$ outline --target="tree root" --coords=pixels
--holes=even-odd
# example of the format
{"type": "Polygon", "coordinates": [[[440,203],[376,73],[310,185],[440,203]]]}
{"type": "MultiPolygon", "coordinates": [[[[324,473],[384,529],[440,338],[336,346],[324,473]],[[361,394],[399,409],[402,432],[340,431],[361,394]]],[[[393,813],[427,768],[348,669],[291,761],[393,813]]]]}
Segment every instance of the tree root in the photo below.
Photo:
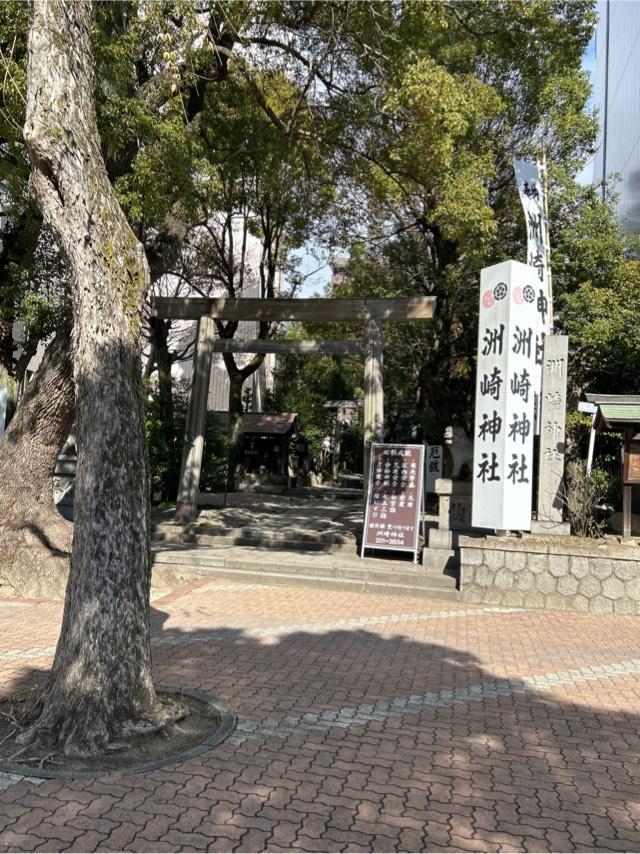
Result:
{"type": "Polygon", "coordinates": [[[137,719],[130,718],[108,726],[103,714],[94,706],[63,715],[61,711],[55,712],[50,708],[43,711],[35,722],[21,731],[16,737],[16,743],[23,746],[16,756],[30,745],[40,745],[50,750],[57,747],[65,757],[83,759],[127,748],[127,742],[156,733],[164,733],[178,721],[188,716],[189,710],[185,704],[172,701],[157,701],[154,708],[143,713],[137,719]]]}
{"type": "Polygon", "coordinates": [[[126,738],[147,735],[163,731],[172,725],[188,716],[189,712],[186,705],[173,701],[158,702],[158,708],[153,715],[143,715],[138,721],[126,720],[122,726],[122,736],[126,738]]]}

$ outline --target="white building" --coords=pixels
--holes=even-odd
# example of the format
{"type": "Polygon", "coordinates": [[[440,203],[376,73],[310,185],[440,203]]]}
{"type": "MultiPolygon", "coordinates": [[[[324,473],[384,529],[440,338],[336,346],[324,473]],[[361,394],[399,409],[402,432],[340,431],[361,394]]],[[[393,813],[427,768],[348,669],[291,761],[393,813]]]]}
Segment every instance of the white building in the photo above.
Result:
{"type": "MultiPolygon", "coordinates": [[[[229,259],[239,271],[242,267],[241,288],[236,292],[239,297],[263,297],[259,270],[262,256],[262,242],[248,231],[243,217],[238,217],[226,234],[233,248],[229,250],[229,259]]],[[[196,326],[196,321],[173,321],[170,342],[171,349],[179,353],[188,351],[188,356],[173,363],[172,374],[177,379],[191,380],[196,326]]],[[[176,276],[170,275],[164,276],[156,286],[153,292],[159,296],[199,296],[224,297],[229,295],[224,287],[212,285],[206,270],[204,274],[192,273],[192,281],[196,282],[198,289],[190,288],[176,276]]],[[[264,410],[266,390],[272,390],[275,367],[275,355],[267,353],[260,368],[247,379],[243,392],[250,391],[250,409],[256,413],[264,410]]],[[[229,379],[222,355],[217,353],[213,355],[207,410],[228,411],[229,379]]],[[[240,322],[234,338],[239,339],[254,339],[258,337],[258,322],[240,322]]],[[[209,239],[203,229],[200,244],[197,236],[186,250],[185,264],[191,264],[194,253],[206,251],[206,243],[209,239]]],[[[246,364],[252,359],[252,354],[235,354],[234,358],[239,367],[246,364]]],[[[211,229],[216,228],[220,240],[224,240],[225,227],[211,223],[211,229]]],[[[279,295],[282,287],[282,275],[279,271],[274,291],[279,295]]]]}
{"type": "Polygon", "coordinates": [[[598,109],[601,128],[598,150],[594,162],[593,182],[601,181],[608,175],[619,174],[621,178],[617,188],[620,195],[618,210],[625,229],[634,233],[640,232],[640,1],[636,0],[599,0],[597,5],[599,18],[596,35],[596,63],[595,104],[598,109]]]}

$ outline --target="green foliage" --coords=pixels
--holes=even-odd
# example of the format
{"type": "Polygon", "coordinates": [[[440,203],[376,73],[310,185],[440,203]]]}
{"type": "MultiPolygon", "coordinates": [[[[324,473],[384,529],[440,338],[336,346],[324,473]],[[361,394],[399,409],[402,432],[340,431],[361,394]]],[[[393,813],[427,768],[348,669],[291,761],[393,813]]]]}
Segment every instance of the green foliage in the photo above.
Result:
{"type": "Polygon", "coordinates": [[[592,416],[575,410],[571,410],[566,413],[566,425],[565,430],[566,444],[565,453],[572,459],[586,459],[587,455],[592,422],[592,416]]]}
{"type": "Polygon", "coordinates": [[[65,261],[54,240],[49,227],[43,226],[39,231],[35,247],[28,266],[22,268],[16,264],[9,269],[16,289],[16,318],[23,323],[25,339],[41,340],[53,333],[70,313],[70,291],[65,261]]]}
{"type": "Polygon", "coordinates": [[[0,80],[0,136],[2,143],[0,150],[0,182],[3,188],[3,211],[7,201],[21,209],[28,204],[26,182],[30,171],[22,140],[22,128],[24,123],[26,100],[26,68],[27,60],[26,39],[29,17],[29,5],[15,0],[8,0],[0,5],[0,58],[2,62],[2,76],[0,80]]]}
{"type": "Polygon", "coordinates": [[[360,106],[359,120],[368,122],[367,133],[353,146],[364,152],[366,164],[353,162],[353,173],[367,194],[366,218],[357,206],[358,223],[343,219],[351,258],[346,282],[332,292],[336,295],[432,295],[437,298],[435,318],[430,324],[387,324],[385,331],[385,407],[388,433],[400,437],[410,423],[425,440],[440,441],[445,426],[458,422],[469,428],[473,405],[479,269],[507,258],[523,258],[527,234],[511,166],[513,155],[537,156],[543,143],[552,166],[551,207],[554,283],[557,293],[572,292],[579,286],[577,266],[583,263],[605,271],[620,259],[619,246],[602,233],[603,219],[611,214],[597,209],[597,193],[580,190],[571,177],[594,148],[596,125],[588,106],[589,83],[581,68],[581,57],[591,35],[595,18],[592,2],[568,3],[542,0],[487,3],[409,3],[387,8],[389,39],[378,80],[384,110],[360,106]]]}
{"type": "Polygon", "coordinates": [[[563,324],[576,348],[574,365],[580,384],[595,392],[608,393],[640,393],[640,266],[636,260],[621,260],[615,269],[616,274],[603,284],[600,276],[582,283],[575,292],[566,295],[562,303],[563,324]]]}
{"type": "Polygon", "coordinates": [[[97,4],[93,36],[93,47],[96,64],[96,107],[105,161],[122,207],[133,227],[160,227],[168,216],[187,218],[194,215],[197,207],[193,182],[199,156],[198,136],[186,121],[181,86],[190,74],[176,77],[178,51],[182,52],[187,66],[191,65],[193,54],[191,47],[193,9],[184,4],[152,4],[141,10],[140,4],[133,2],[97,4]],[[179,15],[182,10],[188,16],[182,28],[171,22],[172,14],[179,15]]]}
{"type": "MultiPolygon", "coordinates": [[[[638,271],[613,220],[610,196],[602,203],[596,191],[578,187],[572,178],[594,147],[596,124],[588,107],[589,85],[580,63],[596,19],[592,0],[503,0],[346,3],[212,2],[203,14],[191,1],[97,3],[93,38],[97,113],[106,165],[126,214],[149,248],[167,233],[177,240],[205,224],[239,218],[263,246],[258,281],[264,295],[274,296],[277,269],[288,271],[295,251],[310,239],[339,246],[351,255],[348,280],[334,295],[436,295],[436,317],[428,324],[387,325],[385,335],[386,404],[390,434],[400,437],[416,425],[421,438],[436,442],[451,421],[468,424],[471,417],[479,269],[509,257],[524,258],[525,230],[511,168],[513,154],[535,156],[544,144],[551,166],[552,263],[558,324],[576,345],[576,387],[590,383],[599,390],[634,390],[639,367],[634,318],[638,316],[638,271]]],[[[1,178],[16,214],[27,211],[25,158],[20,133],[24,112],[27,6],[6,2],[0,10],[0,41],[7,71],[0,90],[1,178]]],[[[282,359],[277,408],[298,411],[314,446],[327,431],[326,398],[360,396],[362,360],[287,359],[282,359]]],[[[29,329],[48,329],[57,321],[42,288],[31,273],[35,241],[3,255],[7,283],[0,306],[0,321],[22,317],[29,329]]],[[[242,292],[245,268],[234,261],[227,233],[197,271],[196,285],[242,292]]],[[[161,439],[150,408],[150,438],[164,483],[176,470],[175,434],[161,439]]],[[[359,335],[361,330],[340,325],[324,336],[359,335]]]]}
{"type": "MultiPolygon", "coordinates": [[[[363,361],[361,357],[352,356],[346,357],[284,355],[278,358],[275,381],[275,394],[269,402],[269,410],[274,411],[297,412],[303,435],[308,439],[311,457],[319,458],[324,437],[334,435],[335,415],[323,405],[330,400],[357,400],[363,397],[363,361]]],[[[292,338],[339,337],[330,332],[331,324],[297,324],[289,333],[292,338]]],[[[359,434],[361,443],[361,427],[354,426],[355,442],[359,434]]]]}
{"type": "MultiPolygon", "coordinates": [[[[175,500],[178,488],[189,395],[188,383],[182,380],[174,380],[172,384],[173,410],[173,425],[168,425],[159,403],[156,383],[146,381],[146,411],[145,420],[151,475],[151,496],[154,503],[175,500]]],[[[204,492],[219,492],[225,490],[228,446],[229,440],[228,435],[212,414],[208,414],[205,431],[205,445],[201,469],[200,490],[204,492]]]]}
{"type": "Polygon", "coordinates": [[[158,400],[157,388],[153,382],[146,381],[145,396],[145,424],[150,466],[150,494],[153,502],[172,501],[176,498],[179,479],[182,449],[188,401],[188,389],[184,384],[176,383],[173,388],[174,418],[173,425],[168,425],[158,400]]]}
{"type": "Polygon", "coordinates": [[[207,417],[205,432],[205,441],[200,482],[200,490],[209,493],[226,491],[227,473],[230,438],[228,432],[224,430],[214,415],[210,413],[207,417]]]}

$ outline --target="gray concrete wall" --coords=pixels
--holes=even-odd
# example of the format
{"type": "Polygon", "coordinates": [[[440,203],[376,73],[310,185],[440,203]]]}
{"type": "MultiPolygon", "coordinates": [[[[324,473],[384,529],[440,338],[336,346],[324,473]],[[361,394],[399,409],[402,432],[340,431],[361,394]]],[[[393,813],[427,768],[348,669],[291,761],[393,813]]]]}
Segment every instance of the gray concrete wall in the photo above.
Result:
{"type": "Polygon", "coordinates": [[[519,539],[502,537],[473,538],[460,536],[460,588],[464,599],[469,602],[482,602],[503,606],[541,608],[598,613],[613,613],[640,615],[640,547],[635,544],[626,545],[589,543],[574,544],[563,538],[553,538],[548,542],[526,538],[519,539]]]}

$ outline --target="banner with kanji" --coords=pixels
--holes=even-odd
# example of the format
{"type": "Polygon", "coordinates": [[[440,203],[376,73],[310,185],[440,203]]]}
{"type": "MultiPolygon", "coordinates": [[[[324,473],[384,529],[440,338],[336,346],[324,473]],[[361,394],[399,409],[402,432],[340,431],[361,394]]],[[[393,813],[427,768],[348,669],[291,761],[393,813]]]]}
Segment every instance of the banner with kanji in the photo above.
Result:
{"type": "Polygon", "coordinates": [[[474,527],[497,529],[530,530],[531,522],[533,466],[534,377],[540,374],[544,339],[537,325],[536,291],[537,277],[533,267],[514,261],[507,261],[482,270],[481,275],[475,410],[472,521],[474,527]]]}
{"type": "MultiPolygon", "coordinates": [[[[538,162],[523,160],[514,160],[513,164],[519,195],[524,213],[527,232],[527,264],[535,270],[537,279],[535,287],[535,302],[537,313],[536,333],[544,337],[551,332],[552,301],[551,276],[549,265],[550,249],[548,245],[549,231],[545,211],[544,183],[542,175],[542,166],[538,162]]],[[[539,433],[540,404],[539,400],[541,381],[541,372],[537,371],[534,379],[535,433],[539,433]]]]}

